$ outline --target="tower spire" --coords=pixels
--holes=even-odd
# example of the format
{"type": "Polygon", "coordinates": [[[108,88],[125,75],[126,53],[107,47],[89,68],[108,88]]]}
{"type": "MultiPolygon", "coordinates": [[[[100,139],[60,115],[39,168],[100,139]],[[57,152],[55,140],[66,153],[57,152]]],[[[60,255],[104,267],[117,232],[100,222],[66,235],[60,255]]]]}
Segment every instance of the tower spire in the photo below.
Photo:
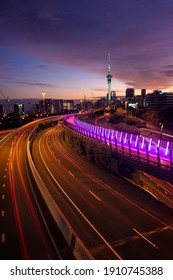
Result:
{"type": "Polygon", "coordinates": [[[110,70],[110,59],[111,61],[110,53],[108,53],[108,70],[110,70]]]}

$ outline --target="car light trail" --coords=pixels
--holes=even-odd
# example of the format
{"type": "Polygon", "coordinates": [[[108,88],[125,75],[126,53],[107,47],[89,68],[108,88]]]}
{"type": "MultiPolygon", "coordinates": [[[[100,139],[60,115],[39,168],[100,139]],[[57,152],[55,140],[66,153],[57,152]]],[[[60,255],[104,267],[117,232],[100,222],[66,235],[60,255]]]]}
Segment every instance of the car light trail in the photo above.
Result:
{"type": "Polygon", "coordinates": [[[39,140],[39,153],[41,157],[43,163],[48,172],[54,181],[55,183],[65,196],[67,199],[73,206],[83,218],[97,234],[102,240],[110,250],[119,260],[122,259],[120,255],[115,251],[109,243],[101,234],[94,226],[89,220],[77,206],[74,202],[65,191],[64,189],[56,179],[50,170],[45,161],[43,157],[43,155],[41,149],[41,144],[39,140]]]}
{"type": "Polygon", "coordinates": [[[156,245],[147,238],[142,234],[134,228],[132,229],[140,236],[144,239],[154,247],[157,249],[159,249],[156,245]]]}
{"type": "Polygon", "coordinates": [[[19,174],[19,175],[23,188],[22,188],[24,192],[27,202],[27,204],[29,208],[32,215],[33,219],[34,222],[39,235],[44,247],[46,252],[47,252],[47,256],[51,255],[50,254],[50,250],[43,232],[39,221],[35,211],[34,208],[34,207],[27,189],[27,186],[26,186],[20,165],[19,155],[20,151],[20,143],[22,136],[22,134],[17,142],[15,150],[17,166],[19,174]]]}
{"type": "Polygon", "coordinates": [[[91,191],[88,192],[91,193],[97,200],[101,201],[101,199],[91,191]]]}
{"type": "MultiPolygon", "coordinates": [[[[55,173],[51,173],[56,177],[54,178],[58,178],[58,174],[56,174],[57,169],[58,171],[58,166],[54,170],[54,164],[56,166],[55,155],[51,160],[50,156],[50,152],[51,152],[50,148],[46,149],[47,145],[46,144],[46,134],[50,136],[51,134],[52,128],[50,132],[48,132],[44,133],[44,134],[40,140],[40,150],[50,172],[52,172],[53,169],[55,173]]],[[[67,158],[69,162],[73,162],[75,166],[78,163],[72,158],[74,157],[67,154],[66,152],[65,145],[63,150],[63,145],[62,145],[58,147],[59,142],[61,138],[57,136],[58,132],[55,127],[53,130],[54,131],[52,137],[52,146],[56,152],[56,156],[57,154],[60,158],[61,154],[67,158]]],[[[148,215],[163,224],[166,225],[166,224],[155,216],[138,205],[130,200],[126,197],[122,196],[123,204],[125,199],[136,207],[144,214],[144,213],[148,215]]],[[[88,190],[93,197],[97,198],[95,197],[97,193],[95,195],[95,184],[93,188],[93,186],[88,190]]],[[[147,235],[143,234],[138,231],[138,233],[134,235],[136,239],[140,239],[140,234],[141,234],[145,237],[141,237],[145,239],[147,235]]],[[[67,174],[68,170],[65,165],[65,161],[63,159],[64,170],[66,169],[66,172],[62,171],[61,170],[62,175],[67,174]]],[[[112,247],[113,242],[109,242],[109,243],[112,247]]],[[[157,246],[153,243],[155,246],[151,245],[156,249],[157,246]]],[[[144,148],[147,143],[145,141],[144,143],[144,148]]],[[[90,200],[94,202],[94,199],[90,198],[92,199],[90,200]]],[[[77,167],[81,169],[82,166],[77,167]]],[[[74,180],[74,184],[76,187],[75,183],[76,183],[74,180]]],[[[117,195],[121,196],[121,193],[117,195]]],[[[96,202],[96,205],[98,205],[98,202],[96,202]]],[[[104,186],[106,185],[103,182],[104,186]]],[[[148,244],[146,243],[145,247],[148,244]]],[[[104,201],[103,199],[103,203],[104,205],[104,201]]],[[[64,187],[63,185],[60,186],[64,187]]],[[[148,238],[147,239],[151,242],[148,238]]],[[[67,166],[69,166],[68,163],[67,166]]],[[[80,189],[79,186],[78,189],[80,189]]],[[[114,245],[113,248],[115,248],[114,245]]],[[[115,137],[115,132],[114,135],[115,137]]],[[[123,137],[122,140],[124,139],[123,137]]]]}
{"type": "Polygon", "coordinates": [[[73,177],[75,177],[73,173],[70,172],[72,171],[68,171],[69,174],[73,177]]]}
{"type": "Polygon", "coordinates": [[[13,167],[12,160],[9,166],[9,175],[10,185],[12,200],[13,207],[16,220],[16,224],[18,232],[19,238],[19,240],[23,257],[23,259],[29,259],[29,257],[25,243],[24,235],[23,232],[20,218],[19,211],[17,203],[17,199],[16,197],[14,181],[13,167]]]}

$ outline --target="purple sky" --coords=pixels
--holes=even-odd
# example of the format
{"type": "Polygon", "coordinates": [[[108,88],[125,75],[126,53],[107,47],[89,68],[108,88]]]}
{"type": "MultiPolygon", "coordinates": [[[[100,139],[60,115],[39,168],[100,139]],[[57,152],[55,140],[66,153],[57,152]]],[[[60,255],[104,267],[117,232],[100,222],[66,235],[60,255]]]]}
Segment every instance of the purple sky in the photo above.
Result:
{"type": "Polygon", "coordinates": [[[126,87],[134,87],[137,95],[142,87],[149,91],[154,89],[173,90],[173,0],[167,0],[50,0],[0,0],[0,88],[7,97],[13,98],[42,97],[41,92],[46,91],[46,98],[76,98],[91,97],[92,93],[96,96],[102,96],[107,94],[107,84],[106,77],[107,73],[108,53],[111,53],[112,90],[116,90],[118,95],[123,95],[126,87]]]}

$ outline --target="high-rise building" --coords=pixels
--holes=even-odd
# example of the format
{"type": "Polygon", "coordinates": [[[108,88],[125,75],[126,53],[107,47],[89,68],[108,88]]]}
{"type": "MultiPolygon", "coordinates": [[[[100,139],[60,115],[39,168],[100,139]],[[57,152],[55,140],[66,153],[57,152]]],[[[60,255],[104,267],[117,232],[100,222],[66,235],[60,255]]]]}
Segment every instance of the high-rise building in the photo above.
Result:
{"type": "Polygon", "coordinates": [[[127,88],[126,91],[126,98],[134,98],[134,94],[135,92],[134,88],[127,88]]]}
{"type": "Polygon", "coordinates": [[[0,104],[0,117],[4,117],[8,115],[9,114],[15,113],[14,112],[14,105],[12,104],[0,104]]]}
{"type": "Polygon", "coordinates": [[[20,115],[24,114],[24,104],[14,104],[14,112],[16,115],[20,115]]]}
{"type": "Polygon", "coordinates": [[[63,100],[63,111],[65,112],[69,112],[74,109],[74,100],[63,100]]]}
{"type": "Polygon", "coordinates": [[[110,105],[111,101],[111,78],[112,78],[110,66],[110,53],[108,56],[108,73],[106,77],[107,77],[108,88],[107,99],[108,107],[110,105]]]}
{"type": "Polygon", "coordinates": [[[146,94],[146,89],[141,89],[141,94],[142,98],[145,98],[146,94]]]}
{"type": "Polygon", "coordinates": [[[134,94],[135,92],[134,88],[127,88],[126,91],[126,98],[127,104],[133,104],[135,102],[135,98],[134,94]]]}
{"type": "Polygon", "coordinates": [[[173,93],[171,93],[163,92],[156,90],[152,93],[147,94],[145,100],[146,108],[149,109],[161,109],[166,108],[173,107],[173,93]]]}
{"type": "Polygon", "coordinates": [[[40,101],[39,102],[39,110],[43,115],[45,114],[50,115],[48,114],[52,114],[52,99],[44,99],[40,101]]]}
{"type": "Polygon", "coordinates": [[[54,99],[53,101],[52,99],[53,113],[54,114],[61,114],[63,111],[63,100],[61,99],[54,99]]]}

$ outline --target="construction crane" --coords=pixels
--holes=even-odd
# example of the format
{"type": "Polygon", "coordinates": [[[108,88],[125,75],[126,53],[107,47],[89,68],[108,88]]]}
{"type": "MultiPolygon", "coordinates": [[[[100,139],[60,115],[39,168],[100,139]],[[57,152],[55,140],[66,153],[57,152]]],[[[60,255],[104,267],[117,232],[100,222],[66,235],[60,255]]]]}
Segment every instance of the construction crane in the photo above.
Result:
{"type": "Polygon", "coordinates": [[[95,110],[96,101],[95,97],[92,91],[91,93],[93,97],[94,103],[94,108],[95,110]]]}
{"type": "Polygon", "coordinates": [[[9,99],[9,97],[5,97],[5,96],[1,90],[0,88],[0,93],[5,101],[7,102],[11,101],[9,99]]]}

